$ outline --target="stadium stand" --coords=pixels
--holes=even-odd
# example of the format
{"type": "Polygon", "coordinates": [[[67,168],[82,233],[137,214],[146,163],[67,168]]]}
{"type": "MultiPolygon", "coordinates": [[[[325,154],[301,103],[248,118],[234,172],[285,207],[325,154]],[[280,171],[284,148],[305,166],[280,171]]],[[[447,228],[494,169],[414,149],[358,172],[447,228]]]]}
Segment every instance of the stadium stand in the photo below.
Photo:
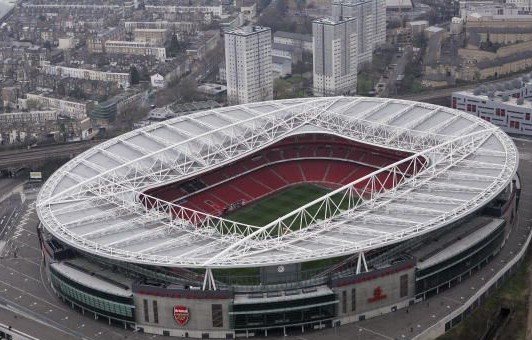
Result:
{"type": "MultiPolygon", "coordinates": [[[[215,216],[223,215],[227,208],[256,201],[290,186],[305,183],[313,183],[332,189],[354,181],[392,163],[410,155],[404,152],[397,152],[355,142],[335,136],[316,134],[309,134],[289,137],[243,159],[212,171],[184,181],[149,190],[145,194],[215,216]]],[[[393,186],[391,179],[387,179],[388,173],[384,172],[378,179],[382,182],[375,185],[393,186]]],[[[368,182],[363,181],[355,186],[363,189],[368,182]]]]}

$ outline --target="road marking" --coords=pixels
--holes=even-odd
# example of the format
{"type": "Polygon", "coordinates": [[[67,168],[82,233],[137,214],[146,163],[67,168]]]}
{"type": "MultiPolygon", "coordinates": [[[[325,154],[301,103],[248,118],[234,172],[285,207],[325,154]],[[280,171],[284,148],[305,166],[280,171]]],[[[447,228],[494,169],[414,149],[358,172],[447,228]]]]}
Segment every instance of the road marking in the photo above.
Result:
{"type": "Polygon", "coordinates": [[[372,330],[364,327],[358,327],[358,328],[366,331],[373,334],[381,337],[386,339],[393,340],[395,340],[391,337],[387,336],[383,334],[372,330]]]}
{"type": "Polygon", "coordinates": [[[19,240],[15,241],[27,247],[37,251],[40,253],[41,251],[42,250],[38,248],[30,245],[26,243],[19,240]]]}
{"type": "Polygon", "coordinates": [[[24,290],[12,285],[11,284],[4,281],[0,280],[0,283],[25,294],[37,300],[61,310],[68,313],[72,313],[70,312],[72,311],[52,303],[44,299],[24,290]]]}
{"type": "MultiPolygon", "coordinates": [[[[8,310],[16,314],[22,315],[24,317],[28,319],[36,322],[45,326],[47,326],[60,332],[66,334],[70,336],[75,336],[79,338],[80,334],[74,330],[64,326],[57,322],[51,319],[45,318],[39,316],[37,317],[33,315],[26,311],[21,309],[26,307],[13,303],[6,299],[3,299],[8,303],[5,305],[0,304],[0,308],[8,310]]],[[[87,338],[86,336],[82,336],[83,340],[87,338]]]]}
{"type": "Polygon", "coordinates": [[[1,266],[5,268],[9,268],[8,269],[13,271],[23,276],[27,279],[30,279],[37,282],[37,283],[41,283],[38,279],[26,274],[15,269],[11,267],[4,264],[0,263],[0,267],[1,266]]]}

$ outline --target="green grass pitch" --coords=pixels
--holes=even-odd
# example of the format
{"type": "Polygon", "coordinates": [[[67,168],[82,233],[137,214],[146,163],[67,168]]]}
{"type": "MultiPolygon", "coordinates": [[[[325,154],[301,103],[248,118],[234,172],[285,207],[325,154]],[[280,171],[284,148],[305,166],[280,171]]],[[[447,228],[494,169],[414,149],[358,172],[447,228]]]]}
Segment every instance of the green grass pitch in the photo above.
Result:
{"type": "MultiPolygon", "coordinates": [[[[299,184],[282,190],[227,214],[224,218],[239,222],[257,226],[263,226],[276,219],[330,192],[332,190],[313,184],[299,184]]],[[[259,272],[259,268],[237,268],[220,270],[216,271],[215,276],[220,277],[228,282],[243,284],[256,284],[261,281],[258,276],[259,272]]],[[[318,271],[339,262],[343,258],[333,258],[302,263],[302,270],[307,271],[318,271]]],[[[315,214],[320,205],[315,205],[308,208],[308,210],[311,214],[315,214]]],[[[338,203],[340,196],[333,196],[333,200],[338,203]]],[[[343,204],[341,209],[346,209],[348,204],[343,204]]],[[[324,214],[320,212],[318,218],[324,214]]]]}
{"type": "MultiPolygon", "coordinates": [[[[313,184],[301,184],[284,189],[258,201],[245,206],[226,215],[224,218],[242,223],[258,226],[263,226],[288,213],[330,192],[330,190],[313,184]]],[[[310,210],[316,210],[319,208],[317,207],[310,207],[310,210]]]]}

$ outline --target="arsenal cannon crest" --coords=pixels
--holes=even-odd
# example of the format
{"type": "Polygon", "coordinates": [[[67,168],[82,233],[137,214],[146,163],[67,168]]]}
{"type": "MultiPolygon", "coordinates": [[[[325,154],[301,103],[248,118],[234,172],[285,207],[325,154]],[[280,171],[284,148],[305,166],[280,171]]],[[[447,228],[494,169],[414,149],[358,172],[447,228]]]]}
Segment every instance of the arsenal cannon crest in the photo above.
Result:
{"type": "Polygon", "coordinates": [[[174,306],[173,311],[174,318],[177,323],[181,326],[183,326],[187,324],[190,318],[190,314],[188,309],[186,306],[176,305],[178,306],[174,306]]]}

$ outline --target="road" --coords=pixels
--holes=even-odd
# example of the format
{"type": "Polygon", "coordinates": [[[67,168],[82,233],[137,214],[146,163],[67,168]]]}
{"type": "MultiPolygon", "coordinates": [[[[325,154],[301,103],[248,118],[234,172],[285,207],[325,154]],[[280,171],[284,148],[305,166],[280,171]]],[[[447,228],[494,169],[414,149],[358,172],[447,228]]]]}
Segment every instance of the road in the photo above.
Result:
{"type": "Polygon", "coordinates": [[[35,189],[29,189],[23,193],[27,199],[21,206],[19,214],[15,214],[10,222],[12,226],[6,234],[9,242],[4,255],[0,260],[0,331],[5,325],[30,336],[41,339],[127,339],[138,340],[157,337],[138,333],[115,326],[110,326],[104,319],[96,320],[71,309],[69,305],[63,303],[54,293],[51,288],[44,270],[36,229],[39,220],[35,211],[35,189]]]}

